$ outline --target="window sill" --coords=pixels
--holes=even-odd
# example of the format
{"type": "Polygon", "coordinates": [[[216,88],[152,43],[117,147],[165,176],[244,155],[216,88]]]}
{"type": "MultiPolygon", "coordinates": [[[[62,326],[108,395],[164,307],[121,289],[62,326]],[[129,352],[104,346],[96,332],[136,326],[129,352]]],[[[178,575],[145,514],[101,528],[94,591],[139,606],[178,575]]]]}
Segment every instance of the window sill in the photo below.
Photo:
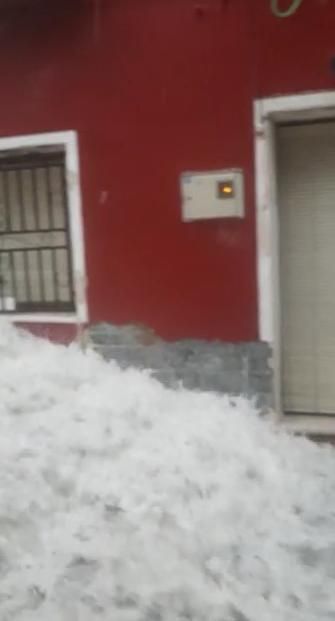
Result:
{"type": "Polygon", "coordinates": [[[3,313],[0,316],[5,318],[9,321],[16,323],[33,323],[56,324],[79,324],[83,323],[83,322],[76,313],[11,313],[7,314],[3,313]]]}

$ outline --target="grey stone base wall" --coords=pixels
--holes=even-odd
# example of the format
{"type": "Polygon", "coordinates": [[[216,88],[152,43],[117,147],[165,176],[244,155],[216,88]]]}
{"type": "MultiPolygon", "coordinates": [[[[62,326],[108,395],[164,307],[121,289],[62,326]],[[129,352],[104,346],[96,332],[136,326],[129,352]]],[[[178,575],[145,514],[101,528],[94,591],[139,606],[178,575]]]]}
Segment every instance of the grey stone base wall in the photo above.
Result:
{"type": "Polygon", "coordinates": [[[89,344],[107,360],[114,360],[123,368],[133,367],[152,370],[153,375],[166,386],[175,387],[181,384],[187,388],[194,390],[211,391],[234,395],[245,395],[249,397],[255,397],[259,406],[266,409],[272,407],[272,385],[271,350],[267,344],[260,342],[236,343],[211,342],[196,340],[187,340],[170,343],[165,342],[158,338],[151,330],[141,326],[129,326],[119,327],[109,324],[98,324],[89,328],[87,335],[89,344]]]}

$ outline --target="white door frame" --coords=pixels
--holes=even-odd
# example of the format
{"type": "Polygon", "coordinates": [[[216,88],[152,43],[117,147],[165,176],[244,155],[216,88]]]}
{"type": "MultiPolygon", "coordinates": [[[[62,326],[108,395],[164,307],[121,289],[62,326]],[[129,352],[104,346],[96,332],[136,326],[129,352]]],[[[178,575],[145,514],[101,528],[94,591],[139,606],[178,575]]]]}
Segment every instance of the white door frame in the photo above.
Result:
{"type": "Polygon", "coordinates": [[[324,91],[320,92],[307,93],[258,99],[254,103],[255,167],[256,191],[257,255],[258,299],[258,322],[259,338],[263,341],[269,343],[273,350],[274,396],[275,411],[278,419],[297,431],[325,434],[335,433],[335,417],[307,416],[283,417],[281,398],[280,306],[279,265],[279,232],[274,128],[277,122],[290,121],[316,120],[335,117],[335,91],[324,91]]]}

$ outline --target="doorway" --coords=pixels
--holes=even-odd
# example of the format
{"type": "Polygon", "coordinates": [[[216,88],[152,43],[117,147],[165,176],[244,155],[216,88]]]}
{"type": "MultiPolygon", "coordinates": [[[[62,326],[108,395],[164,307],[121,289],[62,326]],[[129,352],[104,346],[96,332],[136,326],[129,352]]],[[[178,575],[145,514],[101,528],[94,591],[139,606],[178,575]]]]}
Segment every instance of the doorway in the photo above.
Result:
{"type": "Polygon", "coordinates": [[[333,388],[335,381],[335,319],[334,271],[335,257],[335,189],[333,174],[335,163],[335,90],[263,98],[254,102],[255,163],[257,243],[258,314],[259,340],[269,343],[273,353],[274,411],[282,422],[291,429],[303,433],[335,434],[335,396],[333,388]]]}
{"type": "Polygon", "coordinates": [[[276,128],[277,182],[279,226],[279,261],[281,336],[281,399],[284,413],[302,414],[335,415],[335,122],[330,121],[278,124],[276,128]]]}

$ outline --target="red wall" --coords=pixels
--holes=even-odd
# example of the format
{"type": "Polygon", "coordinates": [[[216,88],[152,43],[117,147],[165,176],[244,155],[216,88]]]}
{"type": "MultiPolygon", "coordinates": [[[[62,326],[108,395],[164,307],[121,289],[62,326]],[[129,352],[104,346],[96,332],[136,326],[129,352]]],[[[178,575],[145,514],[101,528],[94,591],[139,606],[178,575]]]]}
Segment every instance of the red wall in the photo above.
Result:
{"type": "Polygon", "coordinates": [[[301,9],[291,19],[279,20],[270,15],[269,0],[71,0],[52,2],[29,0],[8,3],[0,0],[0,70],[1,76],[0,135],[73,129],[79,132],[90,318],[92,322],[107,320],[122,323],[137,321],[151,326],[165,338],[195,337],[245,340],[257,338],[257,314],[252,119],[252,98],[273,94],[335,87],[335,77],[329,65],[335,53],[335,0],[304,0],[301,9]],[[183,224],[180,216],[179,175],[183,170],[224,168],[243,167],[246,180],[246,218],[242,221],[183,224]]]}

